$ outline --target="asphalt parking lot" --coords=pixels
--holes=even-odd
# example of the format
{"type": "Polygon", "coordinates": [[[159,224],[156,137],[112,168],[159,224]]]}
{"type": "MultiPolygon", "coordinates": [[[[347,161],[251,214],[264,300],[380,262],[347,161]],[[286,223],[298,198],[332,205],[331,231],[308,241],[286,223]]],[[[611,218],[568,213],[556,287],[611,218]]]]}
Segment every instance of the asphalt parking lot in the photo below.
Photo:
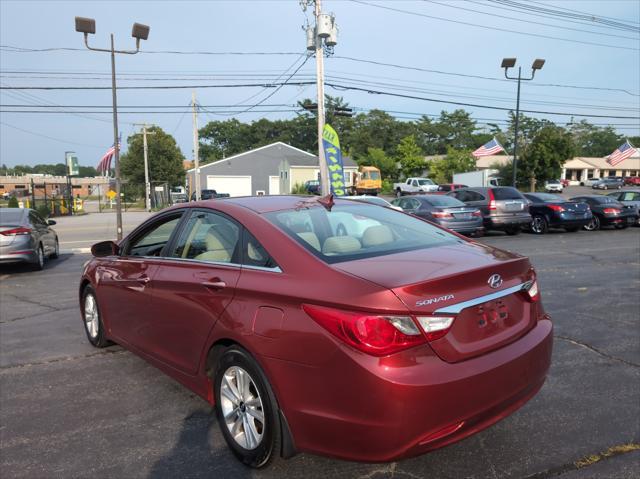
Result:
{"type": "Polygon", "coordinates": [[[483,242],[530,256],[537,269],[546,309],[554,317],[556,338],[551,373],[541,392],[518,412],[493,427],[462,442],[430,454],[390,464],[361,464],[302,454],[261,471],[251,471],[238,464],[229,451],[208,404],[142,360],[117,346],[102,350],[93,349],[86,340],[77,304],[77,282],[87,254],[65,254],[38,273],[19,267],[0,268],[0,473],[1,477],[46,478],[160,478],[191,477],[214,478],[386,478],[627,478],[638,477],[640,454],[640,227],[620,231],[608,230],[570,234],[555,232],[541,237],[528,234],[512,237],[497,234],[483,238],[483,242]]]}

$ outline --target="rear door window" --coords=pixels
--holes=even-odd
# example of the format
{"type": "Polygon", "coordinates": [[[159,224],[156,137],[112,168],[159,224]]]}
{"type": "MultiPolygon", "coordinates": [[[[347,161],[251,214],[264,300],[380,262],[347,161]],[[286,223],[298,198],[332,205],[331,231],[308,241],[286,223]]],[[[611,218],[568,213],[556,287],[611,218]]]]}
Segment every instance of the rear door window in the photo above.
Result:
{"type": "Polygon", "coordinates": [[[219,263],[240,263],[240,251],[239,247],[240,227],[233,221],[222,215],[212,212],[194,211],[188,220],[173,248],[172,257],[219,263]]]}

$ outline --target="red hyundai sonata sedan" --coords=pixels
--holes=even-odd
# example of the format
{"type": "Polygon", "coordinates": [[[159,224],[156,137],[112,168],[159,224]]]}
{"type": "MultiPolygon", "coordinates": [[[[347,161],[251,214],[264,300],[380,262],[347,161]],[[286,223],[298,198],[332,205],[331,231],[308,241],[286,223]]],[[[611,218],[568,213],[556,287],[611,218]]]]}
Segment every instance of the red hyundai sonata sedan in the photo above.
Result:
{"type": "Polygon", "coordinates": [[[366,462],[390,461],[436,449],[474,434],[512,413],[537,393],[546,378],[552,351],[552,323],[543,310],[534,270],[526,257],[485,246],[393,209],[347,200],[337,200],[332,207],[319,200],[285,196],[234,198],[185,204],[165,210],[145,222],[119,244],[104,242],[93,246],[94,258],[85,266],[80,286],[80,305],[89,342],[100,348],[113,341],[138,354],[214,405],[223,435],[236,456],[248,466],[263,467],[276,456],[288,457],[301,451],[366,462]]]}

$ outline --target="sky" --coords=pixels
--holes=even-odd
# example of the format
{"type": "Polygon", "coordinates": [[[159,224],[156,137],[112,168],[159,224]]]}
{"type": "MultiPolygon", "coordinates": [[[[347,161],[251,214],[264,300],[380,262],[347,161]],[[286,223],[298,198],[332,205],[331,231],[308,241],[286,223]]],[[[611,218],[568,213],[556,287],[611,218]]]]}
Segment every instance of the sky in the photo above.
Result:
{"type": "MultiPolygon", "coordinates": [[[[286,85],[279,89],[261,86],[272,82],[303,83],[315,81],[315,58],[306,59],[304,25],[311,21],[312,6],[304,13],[298,0],[154,1],[117,0],[72,1],[0,0],[0,164],[13,165],[64,162],[65,151],[75,151],[82,165],[94,166],[113,141],[109,54],[85,50],[82,35],[74,30],[74,16],[95,17],[97,32],[88,39],[93,47],[108,47],[110,33],[115,34],[116,48],[132,49],[131,26],[135,21],[152,27],[138,55],[117,55],[118,86],[187,86],[180,89],[118,89],[119,121],[124,151],[127,137],[140,130],[139,123],[155,124],[174,135],[184,156],[191,159],[193,139],[190,99],[194,90],[200,107],[198,119],[200,128],[209,121],[236,117],[242,121],[293,117],[296,101],[316,96],[315,85],[286,85]],[[11,89],[7,87],[101,87],[105,89],[55,90],[11,89]],[[259,84],[253,87],[220,87],[233,84],[259,84]]],[[[597,125],[612,124],[622,135],[640,135],[640,2],[633,0],[584,1],[580,0],[527,1],[523,0],[324,0],[323,12],[335,14],[340,34],[333,54],[324,60],[327,82],[342,88],[327,87],[326,94],[341,96],[359,112],[379,108],[405,120],[462,107],[444,102],[475,104],[467,109],[481,126],[490,121],[504,126],[510,108],[515,108],[516,82],[505,80],[500,64],[503,57],[516,57],[526,76],[535,57],[547,61],[532,81],[522,82],[521,109],[549,113],[529,115],[563,124],[572,119],[584,118],[597,125]],[[390,93],[406,97],[370,93],[370,91],[390,93]],[[539,9],[554,9],[553,15],[539,9]]]]}

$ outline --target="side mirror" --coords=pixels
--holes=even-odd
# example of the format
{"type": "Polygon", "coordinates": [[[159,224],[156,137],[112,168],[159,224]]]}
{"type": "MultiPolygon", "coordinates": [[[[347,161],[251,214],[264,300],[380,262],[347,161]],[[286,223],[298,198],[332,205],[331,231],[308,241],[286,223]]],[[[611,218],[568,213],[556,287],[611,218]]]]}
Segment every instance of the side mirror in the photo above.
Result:
{"type": "Polygon", "coordinates": [[[94,257],[105,257],[109,256],[118,255],[119,251],[119,247],[114,241],[108,240],[109,241],[104,241],[94,244],[91,248],[91,252],[94,257]]]}
{"type": "Polygon", "coordinates": [[[55,225],[58,223],[54,220],[48,220],[47,223],[50,226],[55,225]]]}

